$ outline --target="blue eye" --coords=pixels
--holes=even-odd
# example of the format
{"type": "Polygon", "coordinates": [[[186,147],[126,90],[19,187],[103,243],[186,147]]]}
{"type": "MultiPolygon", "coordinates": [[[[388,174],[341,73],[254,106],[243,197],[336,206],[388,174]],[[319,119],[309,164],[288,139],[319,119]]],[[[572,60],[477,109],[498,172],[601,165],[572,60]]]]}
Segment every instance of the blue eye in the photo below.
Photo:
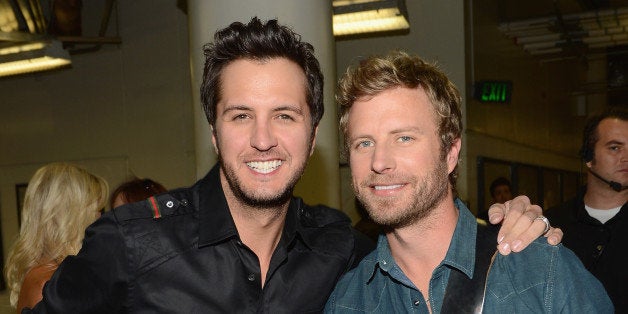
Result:
{"type": "Polygon", "coordinates": [[[374,145],[372,141],[361,141],[357,143],[356,147],[359,148],[370,147],[374,145]]]}
{"type": "Polygon", "coordinates": [[[412,140],[413,140],[413,138],[409,136],[400,136],[398,139],[399,142],[408,142],[412,140]]]}

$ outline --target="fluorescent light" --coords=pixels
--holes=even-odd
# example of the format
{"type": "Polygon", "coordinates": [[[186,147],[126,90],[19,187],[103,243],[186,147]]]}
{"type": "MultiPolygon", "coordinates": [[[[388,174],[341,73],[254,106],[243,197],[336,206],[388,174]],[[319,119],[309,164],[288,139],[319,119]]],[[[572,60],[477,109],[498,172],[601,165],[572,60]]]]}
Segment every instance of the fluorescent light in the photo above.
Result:
{"type": "Polygon", "coordinates": [[[335,36],[342,36],[400,30],[405,30],[409,29],[409,24],[403,0],[347,0],[343,1],[334,1],[333,32],[335,36]]]}
{"type": "Polygon", "coordinates": [[[381,10],[376,10],[361,12],[334,15],[333,20],[333,31],[335,36],[340,36],[361,33],[368,33],[384,31],[400,30],[409,28],[409,24],[403,15],[401,15],[398,9],[383,9],[381,10]]]}
{"type": "Polygon", "coordinates": [[[7,48],[1,48],[0,51],[0,55],[6,55],[35,50],[43,49],[46,47],[46,43],[42,42],[38,42],[34,43],[27,43],[19,45],[6,47],[7,48]]]}
{"type": "Polygon", "coordinates": [[[7,76],[28,73],[51,70],[67,66],[71,64],[69,53],[62,48],[61,42],[54,40],[49,41],[32,43],[27,43],[20,45],[16,45],[0,49],[0,76],[7,76]]]}

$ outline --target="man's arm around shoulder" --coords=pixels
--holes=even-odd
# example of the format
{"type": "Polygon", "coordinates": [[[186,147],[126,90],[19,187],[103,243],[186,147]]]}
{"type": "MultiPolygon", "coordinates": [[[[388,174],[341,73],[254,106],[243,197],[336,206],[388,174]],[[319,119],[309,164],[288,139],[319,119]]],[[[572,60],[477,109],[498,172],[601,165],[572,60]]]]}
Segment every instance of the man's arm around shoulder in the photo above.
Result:
{"type": "Polygon", "coordinates": [[[127,273],[128,265],[125,242],[113,213],[109,211],[87,229],[82,248],[76,256],[68,256],[60,265],[52,277],[44,287],[43,292],[43,299],[32,309],[24,309],[21,313],[116,313],[126,306],[127,286],[129,274],[127,273]]]}

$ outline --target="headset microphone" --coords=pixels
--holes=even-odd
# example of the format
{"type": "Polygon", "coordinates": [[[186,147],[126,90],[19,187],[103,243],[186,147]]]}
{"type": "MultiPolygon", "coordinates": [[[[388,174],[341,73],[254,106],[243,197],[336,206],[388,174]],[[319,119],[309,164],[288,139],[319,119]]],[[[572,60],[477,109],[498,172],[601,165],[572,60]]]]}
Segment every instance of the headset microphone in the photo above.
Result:
{"type": "Polygon", "coordinates": [[[623,190],[628,189],[628,186],[622,186],[619,182],[611,181],[605,179],[595,172],[593,170],[589,169],[589,172],[595,176],[595,177],[608,184],[611,188],[617,192],[619,192],[623,190]]]}

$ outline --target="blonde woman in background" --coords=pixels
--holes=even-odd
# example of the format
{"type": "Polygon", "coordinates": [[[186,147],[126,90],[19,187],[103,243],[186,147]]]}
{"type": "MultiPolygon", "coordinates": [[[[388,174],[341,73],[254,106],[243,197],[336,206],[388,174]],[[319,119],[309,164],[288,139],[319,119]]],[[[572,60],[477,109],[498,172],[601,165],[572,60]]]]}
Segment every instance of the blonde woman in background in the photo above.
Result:
{"type": "Polygon", "coordinates": [[[68,255],[74,255],[80,250],[86,227],[96,220],[105,206],[108,194],[108,185],[104,179],[76,166],[64,163],[52,163],[41,168],[34,174],[27,187],[23,207],[20,234],[9,254],[5,270],[10,291],[10,302],[19,314],[24,307],[32,307],[42,299],[42,287],[50,278],[62,260],[68,255]]]}

